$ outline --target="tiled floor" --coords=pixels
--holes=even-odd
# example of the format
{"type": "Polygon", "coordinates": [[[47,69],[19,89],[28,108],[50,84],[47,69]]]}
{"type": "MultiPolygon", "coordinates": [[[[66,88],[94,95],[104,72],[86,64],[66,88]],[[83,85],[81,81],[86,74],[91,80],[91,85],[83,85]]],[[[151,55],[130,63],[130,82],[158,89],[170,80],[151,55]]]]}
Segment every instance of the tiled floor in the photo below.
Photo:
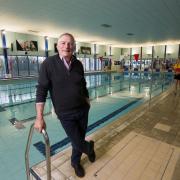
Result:
{"type": "MultiPolygon", "coordinates": [[[[69,148],[52,157],[51,161],[52,165],[52,180],[63,180],[67,179],[72,180],[76,179],[95,180],[180,180],[180,102],[180,97],[175,95],[170,91],[169,91],[156,98],[150,103],[145,104],[121,118],[91,135],[86,139],[93,139],[95,142],[95,146],[97,157],[96,162],[92,164],[88,160],[86,156],[82,156],[82,164],[85,169],[87,175],[83,178],[76,177],[73,170],[70,165],[70,160],[71,148],[69,148]]],[[[45,162],[43,162],[33,167],[33,169],[40,178],[44,180],[46,179],[46,166],[45,162]]]]}

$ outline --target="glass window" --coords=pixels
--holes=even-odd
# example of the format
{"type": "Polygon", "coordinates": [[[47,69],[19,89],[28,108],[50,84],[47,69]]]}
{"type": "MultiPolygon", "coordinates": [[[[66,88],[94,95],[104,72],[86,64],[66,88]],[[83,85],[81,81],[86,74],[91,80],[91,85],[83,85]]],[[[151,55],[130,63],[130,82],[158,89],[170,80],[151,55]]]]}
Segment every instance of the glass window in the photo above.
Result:
{"type": "Polygon", "coordinates": [[[11,77],[15,77],[19,76],[19,72],[18,61],[18,57],[16,56],[8,56],[8,59],[9,73],[13,76],[11,77]]]}
{"type": "Polygon", "coordinates": [[[4,60],[4,56],[0,56],[0,78],[4,78],[5,72],[5,67],[4,60]]]}
{"type": "Polygon", "coordinates": [[[39,69],[42,63],[46,58],[47,57],[43,57],[39,56],[38,59],[38,72],[39,70],[39,69]]]}
{"type": "Polygon", "coordinates": [[[90,71],[90,62],[89,58],[84,58],[85,60],[85,67],[86,69],[84,70],[89,71],[90,71]]]}
{"type": "Polygon", "coordinates": [[[18,56],[18,60],[19,70],[19,75],[22,76],[28,76],[29,74],[29,60],[27,56],[18,56]]]}
{"type": "Polygon", "coordinates": [[[30,75],[38,75],[38,67],[37,56],[30,56],[28,57],[29,59],[29,63],[30,75]]]}
{"type": "Polygon", "coordinates": [[[94,58],[90,58],[90,69],[91,71],[95,71],[95,67],[94,58]]]}

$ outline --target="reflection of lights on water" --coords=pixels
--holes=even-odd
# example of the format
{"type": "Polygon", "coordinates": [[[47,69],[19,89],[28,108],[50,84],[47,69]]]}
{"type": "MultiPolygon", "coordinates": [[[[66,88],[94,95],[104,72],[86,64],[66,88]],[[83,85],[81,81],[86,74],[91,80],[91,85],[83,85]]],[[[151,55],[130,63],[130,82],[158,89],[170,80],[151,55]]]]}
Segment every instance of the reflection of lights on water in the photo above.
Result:
{"type": "Polygon", "coordinates": [[[55,113],[54,107],[52,107],[51,110],[52,115],[56,114],[55,113]]]}
{"type": "Polygon", "coordinates": [[[151,88],[148,87],[144,88],[145,96],[146,97],[150,96],[149,95],[150,89],[151,88]]]}
{"type": "Polygon", "coordinates": [[[98,99],[99,96],[97,91],[96,94],[96,98],[98,101],[99,97],[98,99]]]}
{"type": "Polygon", "coordinates": [[[106,93],[108,94],[110,92],[110,88],[108,87],[107,86],[106,93]]]}
{"type": "Polygon", "coordinates": [[[109,88],[110,95],[114,94],[112,92],[112,87],[109,87],[109,88]]]}
{"type": "Polygon", "coordinates": [[[149,92],[151,90],[149,89],[151,88],[148,87],[144,88],[145,93],[146,92],[149,92]]]}
{"type": "Polygon", "coordinates": [[[135,92],[135,86],[131,86],[130,89],[130,93],[132,96],[135,92]]]}

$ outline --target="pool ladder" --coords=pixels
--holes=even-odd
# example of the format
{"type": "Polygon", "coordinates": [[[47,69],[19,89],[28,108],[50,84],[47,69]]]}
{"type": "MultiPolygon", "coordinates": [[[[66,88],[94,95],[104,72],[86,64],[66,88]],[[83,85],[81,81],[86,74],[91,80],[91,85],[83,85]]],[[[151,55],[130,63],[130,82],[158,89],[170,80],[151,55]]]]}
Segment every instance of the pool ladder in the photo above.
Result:
{"type": "MultiPolygon", "coordinates": [[[[50,145],[49,138],[47,133],[43,128],[42,132],[45,142],[46,155],[46,159],[47,173],[47,180],[51,180],[51,167],[50,152],[50,145]]],[[[30,128],[29,134],[28,137],[27,146],[26,144],[25,158],[26,170],[27,180],[30,180],[30,174],[29,159],[29,151],[32,138],[32,137],[34,130],[34,123],[33,123],[30,128]]]]}

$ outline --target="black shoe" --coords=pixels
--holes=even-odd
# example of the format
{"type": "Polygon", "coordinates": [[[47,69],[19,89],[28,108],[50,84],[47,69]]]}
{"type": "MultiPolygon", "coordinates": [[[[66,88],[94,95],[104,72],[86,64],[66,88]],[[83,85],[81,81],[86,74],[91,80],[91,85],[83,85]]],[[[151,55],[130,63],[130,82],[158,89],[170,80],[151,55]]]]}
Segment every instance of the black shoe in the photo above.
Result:
{"type": "Polygon", "coordinates": [[[94,141],[90,141],[89,144],[90,142],[90,154],[89,152],[88,157],[89,161],[93,163],[94,161],[95,163],[96,155],[94,149],[94,141]]]}
{"type": "Polygon", "coordinates": [[[81,164],[71,164],[75,171],[75,174],[79,177],[84,177],[85,176],[85,172],[83,166],[82,168],[81,164]]]}

